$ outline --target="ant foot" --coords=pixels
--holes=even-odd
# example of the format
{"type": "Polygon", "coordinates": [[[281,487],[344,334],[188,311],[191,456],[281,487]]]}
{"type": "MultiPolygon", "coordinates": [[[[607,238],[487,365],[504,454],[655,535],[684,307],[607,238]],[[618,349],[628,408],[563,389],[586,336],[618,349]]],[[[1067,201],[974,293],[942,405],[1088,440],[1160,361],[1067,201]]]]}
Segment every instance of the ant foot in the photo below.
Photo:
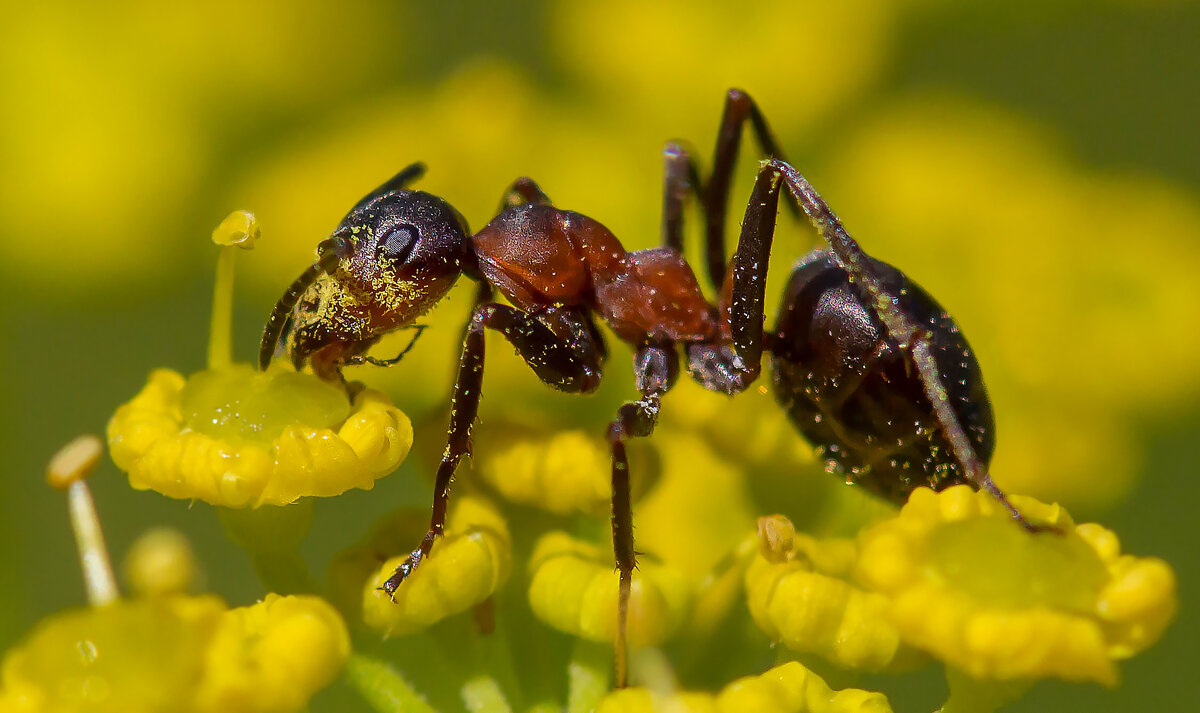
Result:
{"type": "Polygon", "coordinates": [[[1034,523],[1026,519],[1018,513],[1013,516],[1024,530],[1031,534],[1050,533],[1061,536],[1065,534],[1064,530],[1056,525],[1044,523],[1034,523]]]}
{"type": "Polygon", "coordinates": [[[385,592],[395,601],[394,594],[400,586],[416,569],[422,561],[424,554],[420,548],[412,551],[406,559],[396,569],[392,576],[387,579],[382,586],[377,589],[385,592]]]}

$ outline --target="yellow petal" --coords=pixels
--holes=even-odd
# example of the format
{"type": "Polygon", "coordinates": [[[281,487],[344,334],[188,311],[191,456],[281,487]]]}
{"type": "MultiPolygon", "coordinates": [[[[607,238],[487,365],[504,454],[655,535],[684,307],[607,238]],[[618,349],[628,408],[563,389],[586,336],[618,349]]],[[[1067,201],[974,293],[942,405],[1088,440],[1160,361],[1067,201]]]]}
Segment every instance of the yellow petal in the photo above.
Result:
{"type": "MultiPolygon", "coordinates": [[[[529,601],[535,615],[546,624],[563,632],[598,642],[613,642],[615,638],[619,576],[614,569],[612,551],[577,540],[562,532],[551,532],[539,539],[530,560],[531,579],[529,587],[529,601]]],[[[628,615],[628,632],[631,645],[641,646],[661,643],[675,633],[687,613],[691,598],[691,590],[684,576],[643,556],[633,576],[628,615]]]]}

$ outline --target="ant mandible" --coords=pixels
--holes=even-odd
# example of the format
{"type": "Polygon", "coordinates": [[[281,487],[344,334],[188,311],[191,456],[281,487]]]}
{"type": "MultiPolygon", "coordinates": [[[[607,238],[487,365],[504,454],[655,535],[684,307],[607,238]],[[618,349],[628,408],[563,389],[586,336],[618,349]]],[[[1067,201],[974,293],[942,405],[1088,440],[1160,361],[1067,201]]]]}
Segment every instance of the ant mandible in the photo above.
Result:
{"type": "Polygon", "coordinates": [[[606,350],[595,317],[636,350],[633,365],[640,399],[623,404],[608,428],[612,468],[612,530],[619,585],[615,683],[626,684],[626,624],[635,558],[626,441],[653,433],[662,397],[678,378],[682,354],[689,374],[708,390],[732,395],[746,389],[759,375],[763,352],[770,354],[776,397],[831,470],[896,502],[921,485],[939,489],[963,482],[993,494],[1023,526],[1033,529],[990,479],[986,467],[994,446],[994,420],[978,362],[954,320],[935,300],[900,271],[865,254],[811,184],[784,159],[759,109],[747,94],[735,89],[728,91],[711,174],[703,184],[695,160],[677,143],[665,147],[663,247],[630,252],[597,220],[555,207],[532,179],[520,178],[505,192],[498,215],[476,234],[444,199],[406,187],[425,172],[420,163],[409,166],[360,201],[318,249],[318,259],[283,293],[266,324],[258,362],[265,370],[286,334],[286,348],[297,369],[307,362],[321,378],[340,381],[343,364],[395,364],[365,354],[384,333],[410,326],[445,295],[461,273],[479,283],[478,298],[466,329],[452,401],[447,445],[437,470],[430,526],[424,538],[382,587],[390,595],[418,567],[443,532],[452,477],[469,444],[483,383],[485,329],[500,331],[543,382],[564,392],[587,393],[598,389],[606,350]],[[791,275],[775,329],[764,331],[764,288],[780,193],[784,187],[829,244],[800,260],[791,275]],[[762,163],[746,210],[736,251],[726,270],[724,225],[733,171],[743,127],[748,121],[767,160],[762,163]],[[706,220],[707,274],[722,293],[716,305],[707,300],[682,252],[682,211],[690,191],[698,196],[706,220]],[[491,300],[497,290],[509,304],[491,300]]]}

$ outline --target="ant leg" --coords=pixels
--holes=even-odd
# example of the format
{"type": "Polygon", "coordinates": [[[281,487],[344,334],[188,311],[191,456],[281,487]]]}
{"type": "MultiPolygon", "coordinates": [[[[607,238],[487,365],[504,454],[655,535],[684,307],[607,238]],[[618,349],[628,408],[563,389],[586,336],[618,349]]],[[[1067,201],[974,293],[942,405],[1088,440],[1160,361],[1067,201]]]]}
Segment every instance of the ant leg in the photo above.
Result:
{"type": "Polygon", "coordinates": [[[616,565],[619,572],[618,617],[614,646],[616,657],[616,686],[621,689],[627,682],[628,643],[627,638],[628,609],[631,592],[632,573],[636,566],[636,553],[634,546],[629,470],[625,444],[629,438],[649,436],[653,431],[660,408],[660,398],[673,384],[679,373],[678,355],[672,346],[644,345],[635,354],[635,377],[643,398],[634,402],[628,402],[619,408],[617,417],[608,427],[612,464],[612,529],[616,565]]]}
{"type": "Polygon", "coordinates": [[[752,375],[757,375],[761,367],[763,344],[765,287],[771,246],[775,229],[779,194],[779,177],[763,168],[756,179],[743,221],[738,244],[731,263],[733,268],[722,300],[728,308],[730,333],[734,351],[733,367],[752,375]]]}
{"type": "Polygon", "coordinates": [[[768,157],[785,159],[762,113],[749,95],[738,89],[730,89],[727,94],[715,148],[713,168],[706,185],[700,189],[706,222],[707,267],[713,285],[720,286],[724,283],[727,263],[724,238],[724,229],[733,174],[740,145],[743,125],[749,121],[762,153],[768,157]]]}
{"type": "Polygon", "coordinates": [[[1031,531],[1039,530],[1020,513],[991,479],[950,406],[948,394],[931,351],[928,334],[897,306],[896,298],[887,290],[868,257],[813,186],[791,165],[779,159],[770,159],[760,170],[743,225],[742,237],[734,260],[730,326],[736,351],[744,358],[760,359],[762,346],[762,302],[765,285],[766,258],[769,253],[780,184],[784,183],[829,245],[834,256],[883,323],[891,339],[910,352],[924,391],[933,408],[935,416],[967,480],[995,497],[1024,528],[1031,531]]]}
{"type": "Polygon", "coordinates": [[[525,177],[520,177],[511,184],[503,195],[498,212],[502,212],[506,209],[528,204],[551,205],[551,200],[531,178],[525,177]]]}
{"type": "MultiPolygon", "coordinates": [[[[588,392],[599,385],[599,367],[589,351],[592,344],[563,339],[540,318],[503,304],[487,303],[475,308],[467,328],[454,387],[447,445],[436,474],[430,527],[420,543],[381,588],[391,595],[429,554],[435,541],[444,531],[451,481],[461,458],[470,453],[470,431],[477,414],[483,378],[485,344],[484,329],[499,331],[513,345],[542,381],[561,390],[588,392]]],[[[567,310],[556,310],[560,323],[577,313],[567,310]]],[[[587,332],[588,326],[582,325],[580,329],[587,332]]]]}
{"type": "Polygon", "coordinates": [[[703,190],[697,165],[686,149],[677,142],[669,142],[663,150],[664,168],[662,227],[663,245],[683,254],[683,209],[689,192],[693,191],[699,196],[703,190]]]}
{"type": "Polygon", "coordinates": [[[345,360],[344,365],[353,365],[370,364],[374,366],[383,367],[393,366],[401,361],[405,355],[411,351],[415,345],[417,341],[428,325],[414,325],[410,328],[415,329],[415,333],[405,348],[398,354],[394,357],[389,359],[381,359],[367,355],[359,355],[353,356],[345,360]]]}
{"type": "MultiPolygon", "coordinates": [[[[682,213],[688,192],[693,190],[700,199],[705,216],[707,269],[713,285],[719,287],[725,282],[726,264],[724,228],[733,173],[740,145],[743,125],[749,121],[762,153],[770,157],[784,157],[763,115],[749,95],[739,89],[730,89],[727,96],[716,143],[713,169],[707,184],[702,183],[695,161],[678,142],[670,142],[664,149],[663,245],[682,253],[682,213]]],[[[798,206],[789,203],[789,209],[798,215],[798,206]]]]}
{"type": "Polygon", "coordinates": [[[890,336],[902,345],[909,345],[919,330],[896,305],[879,277],[869,264],[868,257],[855,240],[849,236],[841,221],[807,179],[786,161],[773,158],[762,167],[759,176],[760,181],[767,174],[773,175],[776,182],[781,178],[820,234],[827,242],[838,261],[856,284],[860,284],[872,307],[888,329],[890,336]]]}
{"type": "Polygon", "coordinates": [[[779,199],[779,177],[765,167],[758,175],[745,215],[737,247],[731,263],[732,269],[722,289],[719,313],[725,317],[731,343],[721,341],[692,343],[687,346],[689,371],[696,380],[709,390],[732,395],[745,390],[759,375],[765,342],[763,309],[766,279],[779,199]]]}
{"type": "Polygon", "coordinates": [[[933,407],[935,416],[942,430],[963,470],[966,479],[995,498],[1025,530],[1032,532],[1048,529],[1032,523],[1023,516],[991,478],[985,465],[980,459],[950,405],[949,397],[932,354],[929,334],[921,330],[910,343],[910,350],[926,395],[933,407]]]}

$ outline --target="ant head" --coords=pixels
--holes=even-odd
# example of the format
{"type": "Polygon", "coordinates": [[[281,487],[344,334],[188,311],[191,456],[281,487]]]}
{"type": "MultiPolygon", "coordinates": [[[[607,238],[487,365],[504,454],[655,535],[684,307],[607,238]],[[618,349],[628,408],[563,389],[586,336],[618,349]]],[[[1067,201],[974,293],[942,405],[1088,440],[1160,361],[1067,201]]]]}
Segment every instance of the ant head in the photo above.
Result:
{"type": "Polygon", "coordinates": [[[402,189],[383,190],[388,184],[367,196],[348,213],[331,236],[318,247],[319,261],[327,265],[325,271],[358,303],[370,306],[373,311],[386,313],[388,321],[400,326],[421,315],[445,294],[469,261],[469,231],[465,219],[443,199],[424,192],[402,189]]]}
{"type": "Polygon", "coordinates": [[[352,290],[367,293],[378,290],[381,284],[395,282],[439,283],[444,279],[457,277],[469,256],[469,231],[465,219],[442,198],[420,191],[398,189],[372,193],[357,204],[343,219],[329,240],[322,244],[321,253],[332,248],[339,256],[338,278],[352,290]],[[356,290],[354,283],[361,283],[356,290]]]}
{"type": "Polygon", "coordinates": [[[464,218],[442,198],[402,187],[424,171],[423,165],[414,163],[358,202],[343,219],[331,236],[318,246],[318,259],[297,279],[279,301],[268,322],[260,348],[260,366],[267,366],[301,296],[323,281],[337,283],[322,293],[330,303],[317,311],[322,337],[311,344],[294,345],[293,358],[300,358],[331,343],[360,341],[412,323],[444,296],[462,271],[472,265],[469,230],[464,218]],[[346,325],[359,325],[350,330],[346,325]]]}

